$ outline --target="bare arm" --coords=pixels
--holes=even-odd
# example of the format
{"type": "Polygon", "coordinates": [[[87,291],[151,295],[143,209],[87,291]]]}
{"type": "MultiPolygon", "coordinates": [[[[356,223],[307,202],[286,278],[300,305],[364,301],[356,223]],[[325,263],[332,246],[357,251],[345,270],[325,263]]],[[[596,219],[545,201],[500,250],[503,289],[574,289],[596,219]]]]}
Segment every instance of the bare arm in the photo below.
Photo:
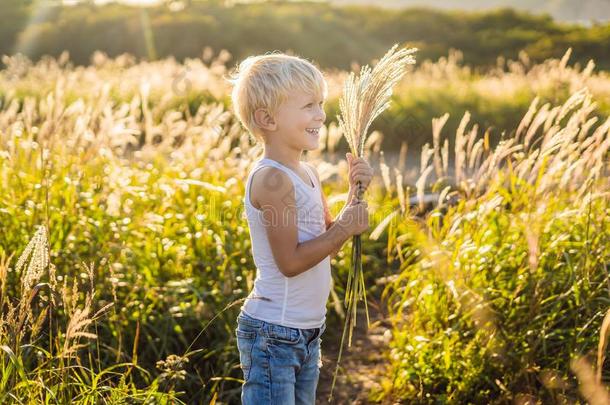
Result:
{"type": "MultiPolygon", "coordinates": [[[[321,196],[324,210],[324,215],[326,230],[329,230],[335,222],[335,220],[332,216],[328,207],[327,201],[323,191],[322,187],[320,187],[321,196]]],[[[346,202],[346,203],[341,211],[342,212],[345,208],[347,206],[347,202],[351,201],[354,194],[353,190],[350,188],[346,202]]],[[[317,178],[318,182],[321,186],[321,183],[319,179],[319,175],[316,168],[312,165],[306,163],[313,171],[317,178]]],[[[332,251],[330,255],[331,257],[335,257],[341,248],[340,245],[337,249],[332,251]]]]}
{"type": "MultiPolygon", "coordinates": [[[[327,231],[331,228],[335,221],[332,217],[332,215],[329,210],[325,196],[322,190],[321,190],[323,206],[324,208],[324,212],[326,229],[327,231]]],[[[335,257],[338,253],[341,248],[341,246],[334,250],[330,253],[331,258],[335,257]]]]}
{"type": "MultiPolygon", "coordinates": [[[[362,158],[355,158],[351,153],[347,153],[346,157],[348,161],[349,191],[346,203],[337,217],[341,217],[344,212],[348,207],[353,198],[355,197],[358,189],[366,191],[372,179],[373,171],[369,164],[362,158]]],[[[331,227],[334,222],[327,206],[323,192],[322,197],[325,213],[325,218],[327,229],[331,227]]],[[[316,169],[312,165],[308,165],[315,171],[319,183],[319,176],[316,169]]],[[[333,251],[333,256],[337,254],[337,251],[333,251]]]]}
{"type": "Polygon", "coordinates": [[[320,262],[334,251],[338,250],[353,235],[350,225],[341,220],[333,222],[322,235],[302,243],[298,243],[298,235],[296,205],[294,198],[294,187],[288,175],[276,168],[268,167],[260,170],[253,178],[251,188],[252,200],[257,202],[262,211],[263,221],[274,258],[279,270],[287,277],[294,277],[308,270],[320,262]]]}

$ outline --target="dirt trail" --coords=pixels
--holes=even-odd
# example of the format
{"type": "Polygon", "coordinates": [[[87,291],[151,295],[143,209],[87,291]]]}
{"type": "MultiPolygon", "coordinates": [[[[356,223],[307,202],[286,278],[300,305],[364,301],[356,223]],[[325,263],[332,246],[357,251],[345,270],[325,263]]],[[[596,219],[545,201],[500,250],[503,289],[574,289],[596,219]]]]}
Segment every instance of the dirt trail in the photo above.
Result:
{"type": "MultiPolygon", "coordinates": [[[[372,388],[377,386],[383,374],[386,361],[384,357],[389,339],[389,333],[390,324],[385,313],[385,309],[379,300],[374,297],[367,297],[371,327],[367,332],[366,317],[363,303],[359,302],[357,324],[352,336],[352,346],[348,348],[346,343],[342,353],[341,365],[333,393],[333,404],[369,404],[368,395],[372,388]]],[[[338,355],[343,323],[335,330],[327,328],[322,338],[322,361],[323,365],[317,390],[317,405],[327,404],[338,355]]]]}

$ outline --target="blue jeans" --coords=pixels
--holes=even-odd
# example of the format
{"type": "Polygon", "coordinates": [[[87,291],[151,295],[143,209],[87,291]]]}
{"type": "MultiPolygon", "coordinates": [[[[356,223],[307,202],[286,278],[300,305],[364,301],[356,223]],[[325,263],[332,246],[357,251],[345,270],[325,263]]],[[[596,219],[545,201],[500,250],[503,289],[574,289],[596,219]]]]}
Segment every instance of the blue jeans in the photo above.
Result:
{"type": "Polygon", "coordinates": [[[241,396],[242,404],[247,405],[315,405],[316,389],[320,372],[321,362],[320,345],[321,341],[320,337],[326,328],[326,323],[321,328],[305,329],[291,328],[270,323],[250,317],[242,312],[237,319],[236,337],[240,356],[240,362],[244,377],[241,396]]]}

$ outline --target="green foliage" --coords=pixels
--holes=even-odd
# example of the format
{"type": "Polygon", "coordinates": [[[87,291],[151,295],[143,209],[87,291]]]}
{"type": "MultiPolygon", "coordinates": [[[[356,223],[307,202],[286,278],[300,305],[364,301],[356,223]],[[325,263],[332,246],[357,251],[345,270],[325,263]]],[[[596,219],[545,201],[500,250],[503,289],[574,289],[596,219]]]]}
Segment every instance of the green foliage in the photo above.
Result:
{"type": "Polygon", "coordinates": [[[172,55],[180,59],[200,56],[202,48],[209,46],[216,50],[227,49],[236,61],[252,54],[276,50],[296,52],[314,60],[324,67],[349,68],[353,62],[365,65],[395,43],[407,43],[421,48],[417,60],[437,59],[453,48],[463,50],[466,64],[487,67],[494,64],[498,55],[514,58],[525,48],[533,60],[539,62],[550,57],[560,57],[568,47],[573,47],[575,59],[584,64],[592,57],[606,70],[610,65],[610,56],[606,46],[610,38],[610,25],[596,25],[590,28],[556,23],[548,16],[536,16],[508,9],[474,13],[441,11],[422,8],[391,10],[369,7],[335,7],[326,3],[279,2],[235,5],[227,8],[216,2],[194,2],[181,11],[171,11],[165,6],[143,9],[114,4],[99,6],[88,4],[70,7],[35,2],[28,6],[13,0],[4,0],[3,12],[0,16],[0,54],[23,52],[35,60],[46,54],[56,56],[66,49],[77,64],[87,64],[94,51],[101,50],[112,56],[127,52],[142,58],[150,59],[172,55]],[[147,46],[147,36],[153,41],[147,46]]]}
{"type": "MultiPolygon", "coordinates": [[[[227,109],[226,65],[222,58],[204,64],[198,59],[181,65],[170,59],[137,65],[129,56],[113,59],[97,54],[94,66],[74,68],[67,59],[30,62],[12,58],[0,75],[0,347],[0,403],[19,398],[34,402],[113,403],[238,401],[241,381],[234,331],[239,304],[252,287],[256,269],[249,253],[250,239],[242,209],[245,175],[258,154],[227,109]],[[29,240],[39,229],[47,229],[51,267],[46,267],[33,294],[24,294],[21,281],[28,271],[14,269],[29,240]],[[89,314],[76,339],[68,339],[68,326],[79,308],[89,314]],[[26,299],[32,314],[23,323],[11,321],[19,308],[26,299]]],[[[461,196],[458,205],[438,207],[428,215],[408,203],[414,190],[403,190],[407,165],[379,166],[379,175],[367,194],[373,230],[389,215],[397,215],[374,237],[363,235],[363,269],[368,294],[380,293],[384,280],[393,280],[386,292],[394,322],[386,381],[376,399],[393,396],[407,403],[502,401],[517,393],[533,392],[548,400],[577,395],[574,378],[568,374],[570,357],[589,353],[597,345],[601,321],[608,306],[609,219],[607,188],[608,133],[581,131],[589,115],[598,112],[588,93],[578,92],[563,106],[552,108],[585,83],[600,100],[607,91],[608,78],[552,59],[538,66],[519,61],[484,76],[460,65],[453,55],[434,64],[422,64],[398,90],[383,125],[401,127],[405,119],[426,121],[445,109],[455,108],[454,124],[464,130],[447,139],[459,146],[472,129],[455,106],[472,110],[472,119],[515,125],[535,92],[541,95],[530,114],[540,128],[533,128],[529,145],[513,129],[498,144],[476,140],[490,169],[474,176],[483,164],[479,159],[452,183],[451,196],[461,196]],[[564,384],[561,393],[544,378],[548,373],[564,384]],[[504,153],[510,141],[521,148],[504,153]],[[545,144],[544,153],[528,154],[545,144]],[[529,167],[525,157],[538,156],[529,167]]],[[[336,125],[328,125],[326,156],[314,153],[307,157],[318,165],[332,213],[338,213],[346,186],[346,166],[336,163],[336,125]]],[[[349,267],[348,244],[333,261],[334,295],[330,303],[329,328],[338,330],[349,267]]],[[[421,182],[417,192],[444,190],[450,176],[441,172],[437,183],[421,182]]],[[[423,125],[407,139],[410,148],[417,148],[417,134],[428,134],[423,125]]],[[[345,72],[328,73],[331,88],[341,82],[345,72]]],[[[373,162],[379,161],[377,142],[367,153],[373,162]]]]}
{"type": "MultiPolygon", "coordinates": [[[[571,180],[560,166],[562,151],[551,148],[544,130],[531,132],[535,140],[518,145],[524,153],[503,154],[501,144],[486,157],[497,165],[488,182],[472,175],[455,193],[462,196],[457,204],[434,209],[420,222],[406,216],[396,223],[401,244],[393,249],[393,255],[401,261],[400,271],[385,291],[393,321],[392,337],[388,371],[376,398],[389,397],[410,403],[432,404],[473,403],[506,403],[523,394],[547,404],[577,398],[579,381],[570,373],[571,360],[597,353],[602,321],[608,309],[610,244],[610,212],[604,166],[608,160],[608,145],[600,145],[599,155],[590,149],[578,149],[579,141],[567,139],[566,134],[585,125],[588,103],[577,109],[579,103],[574,97],[560,108],[567,116],[553,117],[533,106],[531,110],[537,118],[548,117],[547,123],[563,130],[555,133],[555,142],[564,151],[574,144],[573,165],[589,165],[598,158],[597,174],[589,176],[573,173],[571,180]]],[[[594,132],[597,139],[607,137],[607,126],[601,126],[594,132]]]]}
{"type": "MultiPolygon", "coordinates": [[[[493,398],[506,398],[518,392],[530,392],[547,401],[555,401],[561,390],[545,387],[540,381],[541,372],[552,370],[561,377],[562,384],[574,391],[576,379],[568,374],[569,361],[573,357],[595,351],[602,319],[607,309],[608,286],[605,261],[610,255],[607,240],[602,235],[610,230],[608,221],[598,219],[608,215],[606,201],[598,199],[592,203],[590,214],[580,203],[571,206],[559,201],[551,201],[546,212],[536,218],[546,230],[540,235],[540,263],[532,272],[528,267],[528,234],[518,219],[518,205],[492,212],[461,223],[454,238],[446,235],[450,224],[466,215],[466,206],[461,206],[442,218],[448,223],[438,236],[443,246],[454,258],[443,278],[430,268],[427,259],[405,265],[393,288],[397,324],[389,358],[391,363],[386,390],[410,402],[427,403],[488,403],[493,398]],[[558,213],[574,212],[558,220],[558,213]],[[464,285],[460,286],[457,278],[463,278],[464,285]]],[[[407,257],[417,256],[421,246],[414,242],[401,253],[407,257]]],[[[426,225],[432,226],[433,214],[426,225]]]]}

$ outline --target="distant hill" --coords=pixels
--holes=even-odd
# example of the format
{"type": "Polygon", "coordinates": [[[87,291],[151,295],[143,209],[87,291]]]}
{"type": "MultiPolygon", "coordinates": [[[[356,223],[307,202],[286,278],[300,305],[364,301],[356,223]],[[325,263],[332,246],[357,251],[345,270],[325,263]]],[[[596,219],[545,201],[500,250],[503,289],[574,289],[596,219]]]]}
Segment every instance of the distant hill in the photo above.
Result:
{"type": "Polygon", "coordinates": [[[391,8],[422,7],[420,6],[457,10],[487,10],[502,7],[508,7],[539,14],[548,14],[557,20],[589,24],[596,21],[601,22],[610,20],[610,0],[493,0],[329,0],[332,4],[343,5],[355,4],[362,5],[372,5],[391,8]]]}
{"type": "Polygon", "coordinates": [[[172,10],[170,3],[144,9],[120,4],[96,5],[93,1],[70,7],[36,0],[0,0],[0,55],[20,52],[35,60],[45,55],[59,56],[64,50],[69,51],[71,60],[78,64],[87,64],[95,50],[102,50],[112,57],[127,52],[139,58],[156,59],[171,55],[179,59],[199,56],[205,47],[228,50],[236,61],[250,55],[274,50],[291,51],[312,59],[325,68],[350,69],[353,63],[368,63],[396,43],[418,47],[418,62],[437,59],[447,55],[450,49],[462,50],[465,64],[485,69],[496,65],[498,56],[515,60],[523,49],[533,63],[562,55],[572,47],[572,61],[584,65],[593,58],[599,69],[610,69],[610,23],[588,27],[557,22],[547,15],[541,16],[510,9],[500,9],[492,11],[450,11],[426,8],[390,9],[363,7],[344,7],[325,2],[286,1],[225,5],[223,0],[194,1],[183,8],[172,10]]]}

